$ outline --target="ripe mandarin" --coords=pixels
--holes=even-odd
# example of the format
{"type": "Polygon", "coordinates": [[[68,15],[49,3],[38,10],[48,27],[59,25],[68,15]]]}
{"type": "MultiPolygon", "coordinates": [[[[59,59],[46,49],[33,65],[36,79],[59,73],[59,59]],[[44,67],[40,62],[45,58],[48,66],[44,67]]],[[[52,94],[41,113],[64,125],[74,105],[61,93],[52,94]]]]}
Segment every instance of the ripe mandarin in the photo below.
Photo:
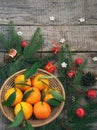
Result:
{"type": "Polygon", "coordinates": [[[41,74],[38,74],[36,75],[35,76],[32,80],[32,84],[34,88],[35,87],[39,89],[40,90],[42,90],[48,87],[49,85],[49,80],[46,78],[41,78],[46,75],[41,74]]]}
{"type": "Polygon", "coordinates": [[[22,75],[18,75],[15,79],[14,82],[16,87],[22,90],[23,91],[24,91],[31,87],[31,82],[30,78],[29,78],[25,80],[24,74],[20,74],[22,75]]]}
{"type": "Polygon", "coordinates": [[[26,94],[30,92],[30,94],[28,94],[27,99],[26,97],[25,101],[31,104],[34,104],[40,101],[41,99],[41,94],[38,88],[32,87],[28,89],[27,89],[24,94],[24,98],[26,94]]]}
{"type": "Polygon", "coordinates": [[[44,101],[48,101],[50,99],[54,98],[52,94],[49,93],[44,96],[44,101]]]}
{"type": "Polygon", "coordinates": [[[21,102],[23,98],[23,94],[21,90],[17,88],[11,87],[13,88],[9,88],[4,95],[4,100],[6,101],[9,97],[12,93],[13,94],[16,90],[16,97],[14,103],[11,105],[14,106],[18,103],[21,102]]]}
{"type": "Polygon", "coordinates": [[[19,103],[15,106],[14,111],[14,113],[16,116],[21,109],[23,110],[24,117],[26,120],[30,118],[31,117],[33,113],[33,109],[32,105],[26,102],[23,101],[19,103]]]}
{"type": "Polygon", "coordinates": [[[39,101],[41,102],[37,102],[34,106],[34,114],[37,119],[45,119],[49,117],[51,113],[51,108],[49,104],[43,101],[39,101]]]}

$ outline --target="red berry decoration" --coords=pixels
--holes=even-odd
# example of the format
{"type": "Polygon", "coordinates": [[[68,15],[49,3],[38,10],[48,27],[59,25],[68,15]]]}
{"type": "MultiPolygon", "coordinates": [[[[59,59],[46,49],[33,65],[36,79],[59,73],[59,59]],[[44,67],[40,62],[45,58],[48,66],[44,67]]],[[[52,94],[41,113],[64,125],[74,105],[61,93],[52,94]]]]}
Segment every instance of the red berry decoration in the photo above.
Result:
{"type": "Polygon", "coordinates": [[[53,47],[52,50],[54,54],[59,53],[60,52],[60,48],[58,47],[53,47]]]}
{"type": "Polygon", "coordinates": [[[22,41],[21,45],[24,49],[28,44],[26,41],[22,41]]]}
{"type": "Polygon", "coordinates": [[[83,63],[83,59],[81,58],[76,58],[75,63],[77,65],[81,65],[83,63]]]}
{"type": "Polygon", "coordinates": [[[87,94],[88,98],[90,98],[94,99],[96,96],[96,91],[91,89],[92,90],[89,90],[87,94]]]}
{"type": "Polygon", "coordinates": [[[70,70],[67,74],[69,78],[73,78],[71,77],[75,76],[75,72],[71,70],[71,72],[70,70]]]}
{"type": "Polygon", "coordinates": [[[76,110],[76,114],[79,118],[83,118],[84,117],[86,113],[84,109],[85,108],[79,108],[76,110]]]}

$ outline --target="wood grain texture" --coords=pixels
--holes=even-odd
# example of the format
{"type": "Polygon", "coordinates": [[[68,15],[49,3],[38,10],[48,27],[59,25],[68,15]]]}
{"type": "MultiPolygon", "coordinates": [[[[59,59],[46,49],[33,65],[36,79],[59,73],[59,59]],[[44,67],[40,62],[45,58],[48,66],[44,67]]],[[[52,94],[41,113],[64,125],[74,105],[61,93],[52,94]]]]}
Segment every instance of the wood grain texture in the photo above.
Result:
{"type": "MultiPolygon", "coordinates": [[[[51,42],[53,42],[53,40],[55,40],[59,42],[59,41],[61,38],[65,38],[65,40],[66,40],[64,44],[60,44],[63,45],[63,46],[68,43],[70,46],[72,51],[97,51],[97,27],[96,25],[92,25],[92,26],[87,25],[87,26],[16,26],[16,30],[18,31],[22,31],[23,33],[23,37],[24,39],[29,41],[29,40],[34,33],[34,31],[35,31],[37,27],[40,27],[43,34],[45,38],[45,40],[44,47],[43,47],[45,51],[51,50],[51,48],[55,45],[51,42]]],[[[8,30],[7,26],[0,26],[1,32],[3,32],[6,36],[8,32],[8,30]]]]}
{"type": "Polygon", "coordinates": [[[19,0],[13,1],[14,0],[9,0],[3,1],[5,0],[0,0],[0,24],[9,24],[7,23],[11,20],[13,20],[16,25],[54,25],[71,24],[80,24],[79,22],[79,18],[81,17],[85,17],[85,11],[84,4],[85,0],[21,0],[23,1],[19,0]],[[53,16],[57,19],[54,22],[50,21],[49,18],[51,16],[53,16]]]}
{"type": "Polygon", "coordinates": [[[23,1],[18,0],[14,1],[13,0],[9,0],[3,1],[5,0],[0,0],[0,24],[8,24],[8,23],[11,19],[17,25],[63,25],[73,25],[80,24],[79,19],[80,17],[85,18],[85,20],[84,24],[97,24],[97,1],[95,0],[57,0],[21,0],[23,1]],[[54,22],[50,21],[49,18],[50,16],[54,16],[56,19],[54,22]]]}
{"type": "Polygon", "coordinates": [[[86,24],[97,24],[97,0],[85,0],[84,6],[85,8],[85,12],[86,24]]]}

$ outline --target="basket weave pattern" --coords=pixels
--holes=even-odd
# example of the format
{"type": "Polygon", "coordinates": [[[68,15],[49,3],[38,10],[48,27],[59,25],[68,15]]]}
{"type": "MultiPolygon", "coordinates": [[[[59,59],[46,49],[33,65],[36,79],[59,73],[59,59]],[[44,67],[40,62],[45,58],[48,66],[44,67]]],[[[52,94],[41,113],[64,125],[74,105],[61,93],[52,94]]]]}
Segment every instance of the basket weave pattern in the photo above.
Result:
{"type": "MultiPolygon", "coordinates": [[[[14,120],[14,116],[13,109],[12,107],[7,107],[2,105],[2,103],[4,100],[4,95],[7,90],[8,89],[14,85],[14,80],[17,75],[22,74],[23,74],[25,70],[22,70],[18,72],[9,77],[4,83],[1,88],[0,93],[0,106],[3,113],[10,121],[13,121],[14,120]]],[[[55,107],[52,108],[51,116],[50,114],[49,118],[42,120],[41,120],[30,118],[29,121],[32,125],[33,127],[37,127],[42,126],[51,122],[58,117],[62,110],[64,106],[64,102],[63,102],[59,105],[61,106],[55,107]]],[[[54,76],[54,77],[49,79],[50,83],[50,87],[51,86],[55,88],[59,91],[60,91],[64,99],[65,99],[65,92],[63,87],[59,80],[54,76]]],[[[53,75],[48,72],[44,70],[40,69],[38,69],[36,73],[40,73],[46,75],[52,76],[53,75]]]]}

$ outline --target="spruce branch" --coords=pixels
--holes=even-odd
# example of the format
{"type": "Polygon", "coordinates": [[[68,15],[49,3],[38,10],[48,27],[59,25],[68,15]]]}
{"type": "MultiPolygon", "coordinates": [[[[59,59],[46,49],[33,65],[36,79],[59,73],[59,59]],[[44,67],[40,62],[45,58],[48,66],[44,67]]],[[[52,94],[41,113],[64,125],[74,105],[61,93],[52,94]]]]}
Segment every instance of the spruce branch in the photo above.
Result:
{"type": "Polygon", "coordinates": [[[2,45],[2,46],[3,49],[7,49],[8,48],[8,44],[7,39],[6,39],[4,34],[2,33],[0,33],[0,42],[2,45]]]}
{"type": "Polygon", "coordinates": [[[16,51],[19,53],[17,54],[21,54],[22,53],[21,44],[22,38],[19,36],[18,36],[14,26],[13,22],[10,22],[8,28],[8,39],[6,39],[5,35],[2,33],[0,33],[0,43],[1,43],[3,48],[7,50],[8,53],[9,51],[9,50],[13,48],[17,50],[16,51]]]}
{"type": "Polygon", "coordinates": [[[22,69],[23,69],[23,56],[21,56],[14,62],[10,63],[9,72],[9,76],[13,74],[22,69]]]}
{"type": "Polygon", "coordinates": [[[30,41],[30,42],[26,48],[24,48],[24,50],[23,54],[25,58],[25,59],[29,59],[29,58],[33,57],[34,54],[41,48],[43,43],[44,43],[44,39],[41,32],[40,28],[37,28],[35,32],[30,41]]]}
{"type": "Polygon", "coordinates": [[[9,38],[8,41],[8,50],[10,50],[12,48],[16,49],[19,54],[23,53],[22,52],[21,45],[22,38],[19,36],[18,36],[14,26],[13,22],[10,22],[9,25],[8,38],[9,38]]]}

